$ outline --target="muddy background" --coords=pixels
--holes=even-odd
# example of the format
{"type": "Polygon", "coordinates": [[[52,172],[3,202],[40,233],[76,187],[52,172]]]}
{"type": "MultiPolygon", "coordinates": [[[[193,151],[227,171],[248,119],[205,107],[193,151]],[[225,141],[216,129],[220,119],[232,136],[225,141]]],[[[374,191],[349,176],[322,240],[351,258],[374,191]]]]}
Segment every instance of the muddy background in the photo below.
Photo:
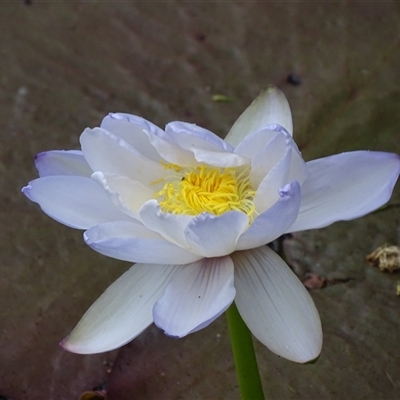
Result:
{"type": "MultiPolygon", "coordinates": [[[[173,119],[194,122],[224,137],[236,118],[267,83],[277,84],[286,94],[293,110],[295,137],[306,160],[355,149],[367,149],[400,152],[400,2],[357,2],[157,1],[141,2],[69,1],[1,1],[0,7],[0,395],[16,400],[77,400],[83,391],[108,383],[108,400],[161,399],[240,399],[224,315],[206,329],[178,341],[167,337],[153,326],[120,351],[88,356],[69,354],[57,345],[69,333],[88,307],[129,265],[99,255],[83,244],[82,233],[53,222],[19,192],[22,186],[37,175],[33,163],[35,154],[48,149],[77,149],[79,136],[85,127],[98,125],[102,117],[110,111],[136,113],[162,126],[173,119]],[[222,103],[212,100],[215,94],[227,96],[222,103]]],[[[323,321],[324,345],[320,359],[312,365],[298,365],[280,358],[255,342],[266,396],[270,399],[400,399],[399,331],[400,297],[396,297],[396,284],[400,275],[383,273],[367,264],[364,256],[382,244],[400,245],[400,189],[398,184],[388,209],[351,222],[340,222],[322,230],[300,233],[285,242],[286,253],[301,278],[310,271],[337,283],[311,291],[323,321]]]]}

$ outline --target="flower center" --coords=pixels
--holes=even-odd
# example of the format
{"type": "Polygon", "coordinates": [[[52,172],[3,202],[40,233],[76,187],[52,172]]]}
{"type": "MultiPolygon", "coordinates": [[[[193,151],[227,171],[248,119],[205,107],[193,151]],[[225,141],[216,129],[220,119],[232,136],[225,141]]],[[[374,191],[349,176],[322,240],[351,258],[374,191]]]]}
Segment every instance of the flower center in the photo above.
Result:
{"type": "Polygon", "coordinates": [[[181,177],[165,184],[161,190],[154,195],[158,201],[162,211],[174,214],[193,215],[197,215],[206,212],[216,215],[220,215],[228,211],[240,211],[245,213],[249,217],[251,222],[254,218],[255,208],[253,201],[255,191],[251,186],[249,176],[250,167],[240,167],[218,168],[205,165],[185,169],[172,164],[166,164],[165,167],[181,173],[181,177]]]}

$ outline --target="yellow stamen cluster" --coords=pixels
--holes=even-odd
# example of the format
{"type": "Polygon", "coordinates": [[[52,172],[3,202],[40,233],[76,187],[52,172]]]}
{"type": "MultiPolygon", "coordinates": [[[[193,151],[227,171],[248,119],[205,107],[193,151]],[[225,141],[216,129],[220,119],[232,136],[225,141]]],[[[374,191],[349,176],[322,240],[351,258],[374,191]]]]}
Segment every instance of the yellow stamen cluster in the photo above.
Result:
{"type": "Polygon", "coordinates": [[[163,188],[155,194],[161,208],[165,212],[184,215],[196,215],[206,212],[216,215],[220,215],[228,211],[241,211],[248,215],[251,222],[254,218],[255,207],[253,201],[255,192],[251,186],[249,178],[249,167],[233,168],[220,168],[203,165],[178,171],[171,164],[171,169],[182,173],[181,177],[165,184],[163,188]]]}

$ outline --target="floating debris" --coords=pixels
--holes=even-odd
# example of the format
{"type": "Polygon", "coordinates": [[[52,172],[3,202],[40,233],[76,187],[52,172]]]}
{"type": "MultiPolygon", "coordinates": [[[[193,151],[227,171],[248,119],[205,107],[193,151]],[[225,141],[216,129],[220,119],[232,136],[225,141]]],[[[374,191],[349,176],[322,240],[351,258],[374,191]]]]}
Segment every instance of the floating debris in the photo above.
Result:
{"type": "Polygon", "coordinates": [[[294,86],[298,86],[301,85],[302,82],[300,77],[296,74],[292,73],[288,75],[286,81],[290,84],[294,86]]]}
{"type": "Polygon", "coordinates": [[[99,392],[99,391],[87,391],[83,393],[82,393],[79,399],[80,400],[105,400],[106,398],[106,392],[104,391],[99,392]]]}
{"type": "MultiPolygon", "coordinates": [[[[107,395],[106,384],[105,382],[89,391],[86,391],[80,395],[79,400],[106,400],[107,395]]],[[[103,363],[106,365],[111,365],[108,363],[103,363]]]]}
{"type": "MultiPolygon", "coordinates": [[[[395,271],[400,269],[400,248],[397,246],[390,246],[384,245],[379,247],[370,254],[366,256],[366,261],[370,263],[373,267],[378,267],[380,271],[385,272],[389,272],[391,273],[395,271]]],[[[399,285],[398,290],[399,292],[399,285]]]]}
{"type": "Polygon", "coordinates": [[[81,396],[80,398],[79,396],[79,400],[105,400],[107,395],[107,392],[104,390],[97,390],[95,391],[91,391],[82,393],[81,396]]]}
{"type": "Polygon", "coordinates": [[[213,95],[212,96],[212,101],[217,102],[223,102],[227,103],[235,101],[234,100],[234,98],[226,95],[219,94],[215,94],[213,95]]]}
{"type": "Polygon", "coordinates": [[[303,285],[308,289],[310,290],[326,288],[326,287],[331,286],[338,284],[347,283],[354,280],[354,278],[332,278],[328,279],[315,273],[308,273],[302,281],[303,285]]]}
{"type": "Polygon", "coordinates": [[[305,287],[310,290],[323,288],[326,286],[327,282],[326,278],[323,277],[315,273],[309,273],[302,282],[305,287]]]}

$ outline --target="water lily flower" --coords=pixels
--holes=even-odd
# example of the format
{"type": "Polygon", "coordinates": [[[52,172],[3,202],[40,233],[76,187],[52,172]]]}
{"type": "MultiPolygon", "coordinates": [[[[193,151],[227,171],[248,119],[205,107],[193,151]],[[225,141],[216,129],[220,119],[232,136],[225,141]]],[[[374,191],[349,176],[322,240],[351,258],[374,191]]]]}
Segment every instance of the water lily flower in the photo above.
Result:
{"type": "Polygon", "coordinates": [[[388,201],[400,171],[400,160],[397,155],[382,152],[360,151],[339,154],[305,163],[292,137],[292,118],[287,100],[277,88],[269,87],[261,93],[234,124],[225,140],[198,126],[182,122],[170,122],[164,131],[141,117],[120,113],[112,113],[105,117],[99,127],[84,130],[80,137],[81,151],[49,151],[37,155],[36,164],[40,176],[23,189],[24,194],[39,205],[46,214],[67,226],[84,230],[84,240],[93,249],[107,256],[136,263],[107,289],[86,313],[73,331],[61,344],[66,350],[83,354],[103,352],[117,348],[135,338],[153,322],[168,335],[181,337],[206,327],[227,309],[233,301],[253,335],[273,352],[292,361],[303,363],[316,358],[322,349],[322,332],[320,318],[310,295],[285,262],[266,245],[285,233],[324,227],[336,221],[353,219],[365,215],[388,201]]]}

